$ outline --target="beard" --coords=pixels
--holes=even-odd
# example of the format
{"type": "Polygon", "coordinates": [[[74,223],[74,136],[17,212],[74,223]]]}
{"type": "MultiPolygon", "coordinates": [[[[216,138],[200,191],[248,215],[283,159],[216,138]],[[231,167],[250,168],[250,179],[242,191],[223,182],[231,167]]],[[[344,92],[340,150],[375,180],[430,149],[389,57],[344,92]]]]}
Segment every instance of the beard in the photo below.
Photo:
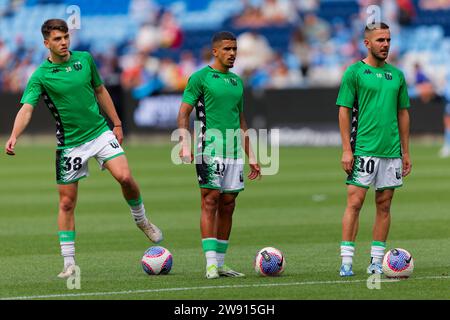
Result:
{"type": "Polygon", "coordinates": [[[387,58],[389,54],[389,51],[386,52],[386,54],[383,52],[379,52],[371,51],[371,52],[373,56],[374,57],[378,60],[381,61],[385,61],[387,58]]]}

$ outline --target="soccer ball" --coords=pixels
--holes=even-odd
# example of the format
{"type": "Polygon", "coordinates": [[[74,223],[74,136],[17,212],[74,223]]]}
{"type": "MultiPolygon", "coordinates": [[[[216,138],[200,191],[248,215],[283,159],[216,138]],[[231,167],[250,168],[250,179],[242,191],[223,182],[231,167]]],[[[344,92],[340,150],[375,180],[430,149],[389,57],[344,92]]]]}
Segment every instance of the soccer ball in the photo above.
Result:
{"type": "Polygon", "coordinates": [[[152,246],[146,250],[141,260],[141,263],[144,271],[149,275],[168,274],[172,268],[172,264],[173,260],[172,255],[169,250],[163,247],[159,246],[152,246]]]}
{"type": "Polygon", "coordinates": [[[411,254],[407,250],[399,248],[394,248],[396,249],[389,250],[385,255],[383,259],[383,264],[382,269],[385,276],[389,278],[408,278],[412,274],[414,267],[414,262],[411,254]]]}
{"type": "Polygon", "coordinates": [[[254,262],[254,268],[257,273],[264,276],[276,276],[281,274],[284,270],[286,262],[282,252],[276,248],[270,247],[265,247],[259,251],[256,255],[254,262]]]}

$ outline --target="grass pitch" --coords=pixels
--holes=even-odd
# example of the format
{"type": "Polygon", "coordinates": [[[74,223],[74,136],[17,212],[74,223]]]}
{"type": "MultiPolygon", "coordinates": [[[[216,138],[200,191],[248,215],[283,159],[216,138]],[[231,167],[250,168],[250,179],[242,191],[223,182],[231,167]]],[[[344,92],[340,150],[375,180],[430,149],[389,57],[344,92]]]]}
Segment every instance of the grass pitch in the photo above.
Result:
{"type": "Polygon", "coordinates": [[[165,240],[161,245],[169,249],[175,258],[172,270],[168,276],[146,276],[140,265],[140,258],[150,244],[132,220],[126,202],[122,199],[119,186],[107,172],[100,172],[95,161],[90,162],[90,178],[81,181],[76,216],[77,233],[76,246],[77,263],[81,268],[81,290],[68,290],[64,280],[56,278],[62,267],[57,234],[56,216],[58,199],[54,175],[54,147],[50,145],[19,145],[15,157],[0,156],[0,241],[2,248],[0,255],[0,298],[63,299],[343,299],[448,299],[450,295],[450,218],[448,211],[450,204],[450,160],[437,158],[438,146],[412,145],[413,172],[394,196],[392,211],[392,221],[388,247],[401,247],[411,251],[415,260],[415,269],[412,278],[398,282],[382,282],[380,290],[367,288],[365,270],[369,261],[372,225],[374,218],[374,190],[369,192],[361,214],[354,266],[355,276],[345,280],[338,276],[340,261],[341,220],[346,200],[345,173],[340,169],[340,148],[282,148],[280,152],[280,169],[278,174],[255,182],[246,181],[246,190],[238,196],[227,264],[248,275],[244,279],[205,280],[204,275],[204,261],[199,232],[200,200],[194,167],[189,165],[174,166],[170,159],[171,145],[129,145],[125,147],[132,171],[141,188],[147,210],[152,220],[164,230],[165,240]],[[252,266],[254,254],[264,246],[275,246],[283,251],[287,261],[285,273],[281,277],[267,278],[256,276],[252,266]]]}

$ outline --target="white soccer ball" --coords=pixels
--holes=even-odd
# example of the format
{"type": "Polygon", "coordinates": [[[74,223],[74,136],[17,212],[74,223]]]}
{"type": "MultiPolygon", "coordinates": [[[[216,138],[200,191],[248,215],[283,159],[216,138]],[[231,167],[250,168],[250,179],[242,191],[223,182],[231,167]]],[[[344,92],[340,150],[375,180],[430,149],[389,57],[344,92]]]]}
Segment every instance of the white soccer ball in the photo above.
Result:
{"type": "Polygon", "coordinates": [[[384,256],[382,269],[385,276],[389,278],[408,278],[412,274],[414,267],[414,261],[412,256],[407,250],[400,248],[396,248],[388,251],[384,256]]]}
{"type": "Polygon", "coordinates": [[[284,270],[286,263],[283,253],[279,250],[273,247],[266,247],[260,250],[259,250],[255,257],[254,262],[254,268],[257,273],[263,276],[276,276],[281,274],[284,270]]]}
{"type": "Polygon", "coordinates": [[[144,272],[150,275],[168,274],[172,268],[172,264],[173,260],[172,255],[169,250],[163,247],[159,246],[154,246],[147,249],[142,257],[141,262],[144,272]]]}

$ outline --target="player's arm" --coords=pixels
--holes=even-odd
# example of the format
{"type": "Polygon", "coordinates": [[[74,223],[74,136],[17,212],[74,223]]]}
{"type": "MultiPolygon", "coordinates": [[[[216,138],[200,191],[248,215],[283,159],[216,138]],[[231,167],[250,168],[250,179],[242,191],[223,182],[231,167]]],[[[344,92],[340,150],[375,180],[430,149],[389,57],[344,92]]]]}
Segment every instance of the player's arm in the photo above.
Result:
{"type": "Polygon", "coordinates": [[[402,160],[403,166],[402,175],[407,176],[411,172],[412,166],[409,153],[409,141],[410,121],[409,112],[407,108],[398,110],[398,122],[400,139],[402,152],[402,160]]]}
{"type": "Polygon", "coordinates": [[[248,126],[243,112],[241,112],[240,115],[240,126],[242,134],[242,141],[246,155],[247,155],[249,160],[249,164],[251,171],[247,177],[251,180],[257,179],[255,178],[261,177],[261,169],[254,154],[248,134],[248,126]]]}
{"type": "Polygon", "coordinates": [[[17,114],[14,123],[11,135],[7,142],[5,146],[5,152],[9,155],[15,155],[15,151],[14,151],[17,140],[21,135],[24,131],[28,125],[31,119],[34,108],[31,104],[26,104],[25,102],[17,114]]]}
{"type": "Polygon", "coordinates": [[[342,155],[341,162],[343,169],[347,174],[351,174],[353,166],[354,159],[350,141],[351,139],[350,135],[351,129],[351,115],[352,109],[346,107],[340,106],[339,111],[339,125],[342,143],[343,152],[342,155]]]}
{"type": "Polygon", "coordinates": [[[113,128],[113,132],[118,140],[119,143],[122,144],[123,138],[122,124],[120,119],[116,111],[114,104],[110,95],[108,91],[104,85],[100,85],[94,89],[96,94],[97,100],[100,106],[105,113],[112,122],[114,127],[113,128]]]}
{"type": "Polygon", "coordinates": [[[191,149],[190,142],[190,127],[189,129],[190,121],[190,115],[193,111],[194,107],[188,103],[182,102],[179,111],[177,119],[178,128],[180,132],[179,142],[181,143],[181,149],[179,155],[183,162],[187,163],[191,163],[193,160],[193,155],[191,149]]]}

